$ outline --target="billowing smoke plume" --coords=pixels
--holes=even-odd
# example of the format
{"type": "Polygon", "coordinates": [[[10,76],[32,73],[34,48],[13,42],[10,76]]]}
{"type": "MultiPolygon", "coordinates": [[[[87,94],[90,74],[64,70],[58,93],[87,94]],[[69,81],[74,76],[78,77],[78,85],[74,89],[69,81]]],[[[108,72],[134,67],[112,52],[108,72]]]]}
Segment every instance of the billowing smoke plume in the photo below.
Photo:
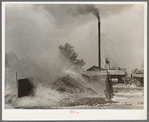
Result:
{"type": "MultiPolygon", "coordinates": [[[[78,5],[74,4],[75,5],[68,4],[56,5],[56,7],[60,9],[57,9],[54,11],[52,9],[54,6],[53,7],[48,5],[44,5],[46,4],[42,5],[45,9],[49,11],[53,16],[57,18],[57,14],[61,13],[59,14],[61,14],[60,16],[62,15],[68,19],[72,20],[66,15],[71,15],[71,17],[75,17],[81,15],[86,15],[91,13],[97,17],[100,22],[99,12],[98,8],[95,7],[95,5],[91,5],[87,4],[82,5],[80,4],[81,5],[77,4],[78,5]],[[56,13],[57,12],[59,13],[56,13]]],[[[38,7],[37,5],[36,7],[38,7]]],[[[61,21],[63,21],[62,19],[61,21]]]]}
{"type": "Polygon", "coordinates": [[[81,6],[78,6],[78,7],[76,11],[76,15],[79,14],[86,14],[93,13],[93,15],[94,15],[98,18],[98,22],[99,20],[100,22],[99,11],[97,8],[96,9],[94,5],[85,5],[81,6]],[[78,12],[78,13],[77,14],[77,12],[78,12]]]}
{"type": "MultiPolygon", "coordinates": [[[[12,70],[10,71],[13,75],[13,80],[15,80],[15,72],[18,72],[18,78],[34,77],[38,77],[39,81],[41,80],[42,83],[50,83],[60,76],[63,69],[67,68],[67,65],[65,65],[65,61],[61,60],[63,59],[58,56],[58,46],[59,46],[64,43],[58,41],[57,37],[58,37],[62,36],[58,33],[55,33],[56,29],[55,28],[55,21],[53,17],[51,15],[51,11],[48,5],[38,6],[36,6],[37,10],[33,11],[32,6],[28,5],[23,5],[21,8],[19,5],[15,5],[15,9],[14,7],[6,8],[6,43],[7,47],[6,48],[6,52],[11,52],[6,54],[6,67],[12,70]],[[15,13],[15,17],[10,15],[14,14],[12,13],[15,13]],[[20,11],[18,12],[15,10],[19,9],[20,11]],[[12,26],[14,28],[8,28],[12,26]],[[46,8],[47,11],[42,7],[46,8]],[[17,20],[18,22],[19,20],[19,26],[18,24],[17,20]],[[41,19],[44,18],[46,19],[41,19]]],[[[85,15],[90,13],[94,14],[99,20],[99,12],[97,8],[96,9],[94,5],[74,5],[72,6],[68,5],[63,5],[61,11],[65,11],[65,15],[71,14],[73,16],[78,16],[83,14],[85,15]]],[[[9,76],[11,75],[6,75],[9,76]]]]}

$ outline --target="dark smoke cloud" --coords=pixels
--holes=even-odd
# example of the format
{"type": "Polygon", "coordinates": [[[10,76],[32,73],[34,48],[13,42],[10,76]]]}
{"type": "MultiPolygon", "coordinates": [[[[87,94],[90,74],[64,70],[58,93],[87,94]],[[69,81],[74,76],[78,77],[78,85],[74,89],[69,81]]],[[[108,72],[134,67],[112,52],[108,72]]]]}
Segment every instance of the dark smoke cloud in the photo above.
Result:
{"type": "Polygon", "coordinates": [[[117,15],[115,14],[120,14],[125,8],[129,9],[134,5],[129,4],[125,5],[126,4],[114,5],[109,4],[111,5],[106,4],[101,5],[95,4],[97,5],[89,4],[59,4],[55,5],[55,4],[50,5],[44,4],[42,5],[35,5],[34,7],[36,11],[39,6],[43,6],[46,10],[50,12],[55,19],[56,19],[59,24],[57,25],[65,24],[66,22],[68,26],[68,24],[73,24],[70,22],[74,22],[74,18],[80,21],[81,24],[91,21],[94,17],[88,16],[89,14],[95,15],[99,20],[99,15],[102,18],[106,18],[110,16],[117,15]],[[81,15],[81,20],[79,20],[79,17],[77,17],[81,15]],[[84,18],[87,15],[88,17],[84,18]],[[85,16],[82,16],[83,14],[85,16]],[[100,14],[99,12],[100,10],[100,14]],[[81,21],[82,19],[82,23],[81,21]]]}
{"type": "Polygon", "coordinates": [[[96,16],[99,21],[99,11],[97,7],[96,9],[94,5],[77,5],[77,6],[74,11],[74,7],[73,9],[72,7],[67,10],[68,13],[74,15],[72,16],[77,16],[81,14],[85,15],[88,14],[92,13],[92,14],[96,16]]]}

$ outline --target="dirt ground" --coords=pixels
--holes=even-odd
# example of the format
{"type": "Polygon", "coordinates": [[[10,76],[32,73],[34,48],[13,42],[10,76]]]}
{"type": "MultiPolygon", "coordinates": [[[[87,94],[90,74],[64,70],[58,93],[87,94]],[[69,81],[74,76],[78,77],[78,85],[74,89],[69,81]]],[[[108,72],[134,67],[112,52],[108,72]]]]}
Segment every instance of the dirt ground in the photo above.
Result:
{"type": "Polygon", "coordinates": [[[88,109],[144,109],[144,88],[142,87],[137,87],[133,85],[118,84],[114,86],[113,85],[114,91],[114,95],[112,99],[112,101],[108,101],[106,98],[102,98],[106,101],[104,102],[103,100],[101,103],[101,97],[96,96],[87,98],[90,100],[87,102],[84,102],[87,103],[83,105],[82,102],[83,100],[85,101],[86,101],[86,96],[84,99],[83,97],[81,102],[81,100],[80,101],[80,105],[75,106],[71,106],[57,107],[57,109],[88,109]]]}
{"type": "Polygon", "coordinates": [[[114,95],[111,101],[109,101],[103,96],[93,95],[95,96],[86,96],[76,99],[72,102],[69,101],[68,104],[66,101],[62,102],[66,104],[55,106],[35,106],[28,107],[20,106],[12,107],[12,104],[5,104],[5,108],[8,109],[15,109],[13,108],[20,109],[56,109],[143,109],[144,107],[144,88],[142,87],[137,87],[134,85],[132,85],[118,84],[113,86],[114,91],[114,95]]]}

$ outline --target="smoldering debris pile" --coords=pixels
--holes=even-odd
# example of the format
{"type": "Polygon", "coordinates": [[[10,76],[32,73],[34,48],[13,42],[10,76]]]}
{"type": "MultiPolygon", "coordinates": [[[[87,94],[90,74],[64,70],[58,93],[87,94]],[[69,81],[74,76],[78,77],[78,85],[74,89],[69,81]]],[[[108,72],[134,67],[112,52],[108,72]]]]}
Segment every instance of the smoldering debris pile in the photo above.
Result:
{"type": "MultiPolygon", "coordinates": [[[[37,88],[35,90],[35,95],[33,96],[25,96],[18,99],[17,100],[14,106],[13,105],[16,99],[17,98],[13,98],[11,102],[10,104],[9,102],[9,107],[13,107],[12,106],[15,108],[26,108],[24,109],[33,108],[41,108],[41,109],[46,107],[49,108],[53,106],[59,106],[59,100],[60,102],[63,98],[64,99],[65,96],[62,94],[61,94],[57,91],[53,90],[50,88],[43,87],[42,84],[38,84],[37,88]]],[[[6,98],[8,95],[6,95],[5,97],[6,98]]],[[[7,107],[8,109],[8,105],[7,103],[7,107]]],[[[13,96],[11,95],[9,95],[9,96],[13,96]]]]}
{"type": "MultiPolygon", "coordinates": [[[[71,70],[64,70],[64,75],[60,77],[58,77],[58,79],[54,81],[52,85],[48,86],[47,84],[46,86],[41,83],[38,83],[35,90],[34,91],[34,96],[26,96],[19,98],[15,104],[15,106],[13,106],[13,104],[14,103],[16,98],[13,98],[11,102],[11,103],[6,104],[7,108],[11,108],[10,107],[27,109],[29,108],[34,109],[52,108],[64,106],[72,106],[85,105],[89,105],[104,104],[107,102],[103,99],[105,98],[99,98],[98,94],[97,93],[87,82],[80,74],[75,72],[71,70]],[[98,96],[98,99],[89,98],[92,96],[98,96]],[[9,107],[7,106],[10,105],[9,107]]],[[[6,97],[7,95],[8,99],[13,95],[11,92],[7,92],[6,97]],[[11,94],[11,95],[8,96],[7,94],[11,94]]]]}
{"type": "MultiPolygon", "coordinates": [[[[61,106],[69,106],[86,105],[92,105],[94,102],[94,105],[97,101],[96,99],[93,103],[89,102],[93,100],[86,99],[88,98],[84,99],[85,96],[93,96],[98,94],[90,87],[86,85],[85,86],[85,81],[81,81],[83,80],[82,78],[78,76],[80,74],[73,73],[73,76],[71,71],[71,74],[69,71],[69,76],[67,71],[67,75],[60,78],[54,82],[52,88],[60,93],[61,93],[65,96],[64,99],[60,100],[60,102],[59,102],[61,106]]],[[[100,98],[102,99],[98,100],[98,104],[102,104],[105,103],[104,99],[100,98]]]]}
{"type": "Polygon", "coordinates": [[[92,88],[84,86],[85,85],[81,84],[81,81],[77,80],[72,77],[68,75],[63,77],[59,78],[56,82],[55,81],[52,88],[55,90],[60,91],[58,92],[63,93],[78,94],[84,94],[93,95],[97,94],[92,88]]]}
{"type": "Polygon", "coordinates": [[[59,78],[56,82],[55,81],[52,88],[60,93],[63,93],[61,94],[65,95],[64,99],[60,100],[60,102],[59,102],[61,106],[78,106],[82,105],[95,106],[101,104],[106,104],[107,102],[104,98],[98,97],[96,97],[98,96],[96,92],[91,88],[87,86],[83,85],[79,78],[77,79],[74,78],[68,75],[63,77],[59,78]],[[95,97],[96,98],[90,96],[97,96],[95,97]]]}
{"type": "MultiPolygon", "coordinates": [[[[96,95],[97,93],[91,88],[84,85],[82,80],[80,78],[71,76],[69,75],[65,75],[65,76],[58,78],[52,85],[52,87],[41,86],[43,85],[39,83],[34,91],[35,95],[33,96],[25,96],[18,99],[14,107],[17,108],[26,108],[24,109],[33,108],[31,109],[35,108],[38,109],[55,107],[62,106],[79,105],[81,104],[77,102],[76,103],[77,99],[80,99],[83,95],[83,97],[89,95],[96,95]],[[74,104],[75,103],[77,104],[74,104]]],[[[13,103],[14,103],[16,98],[13,98],[11,102],[12,103],[8,103],[7,104],[8,109],[9,108],[12,107],[13,103]],[[11,106],[9,107],[8,106],[8,104],[11,106]]],[[[12,94],[8,97],[7,102],[12,95],[12,94]]],[[[6,95],[7,97],[8,95],[8,94],[6,95]]],[[[85,104],[84,102],[83,104],[85,104]]]]}

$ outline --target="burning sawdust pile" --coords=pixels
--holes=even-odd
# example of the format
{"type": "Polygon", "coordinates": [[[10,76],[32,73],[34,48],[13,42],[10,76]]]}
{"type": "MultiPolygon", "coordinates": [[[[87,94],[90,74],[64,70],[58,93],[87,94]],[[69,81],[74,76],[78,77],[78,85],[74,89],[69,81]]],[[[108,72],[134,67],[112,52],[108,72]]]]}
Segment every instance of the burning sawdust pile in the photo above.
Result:
{"type": "Polygon", "coordinates": [[[97,94],[91,87],[87,86],[87,85],[85,81],[79,74],[79,73],[74,72],[71,70],[64,70],[66,76],[60,78],[56,81],[53,84],[52,88],[65,96],[64,99],[63,99],[60,101],[60,105],[65,105],[63,106],[68,105],[69,106],[73,105],[77,105],[76,102],[79,99],[85,96],[93,95],[97,95],[97,94]]]}
{"type": "Polygon", "coordinates": [[[78,81],[77,81],[73,78],[69,76],[64,76],[66,77],[63,77],[59,79],[54,83],[52,88],[65,96],[64,99],[63,98],[60,102],[60,105],[65,106],[70,106],[81,105],[75,102],[82,97],[90,95],[96,95],[97,93],[95,91],[88,87],[86,87],[83,85],[78,81]]]}
{"type": "Polygon", "coordinates": [[[78,94],[94,95],[98,94],[91,88],[91,87],[87,85],[86,81],[84,79],[80,74],[75,72],[71,70],[65,70],[63,71],[65,74],[66,75],[60,78],[56,81],[53,84],[52,88],[55,90],[59,91],[61,93],[78,94]]]}
{"type": "MultiPolygon", "coordinates": [[[[34,96],[27,96],[19,98],[15,104],[14,108],[49,108],[61,106],[79,105],[81,104],[77,102],[78,100],[79,99],[85,96],[92,95],[96,95],[97,93],[91,88],[85,85],[85,81],[83,81],[79,75],[79,74],[74,72],[70,70],[68,70],[65,72],[65,76],[58,78],[52,85],[52,87],[47,87],[43,86],[40,84],[39,83],[34,91],[34,96]]],[[[14,103],[16,98],[13,98],[11,102],[11,104],[9,103],[10,104],[12,108],[12,103],[14,103]]],[[[7,93],[6,97],[8,97],[8,95],[7,93]]],[[[9,96],[13,96],[11,95],[13,94],[9,95],[9,96]]],[[[84,103],[82,104],[87,104],[85,103],[84,103]]],[[[8,104],[7,102],[6,103],[8,104]]]]}
{"type": "Polygon", "coordinates": [[[91,95],[96,94],[96,92],[90,88],[85,86],[80,82],[77,80],[76,80],[73,78],[69,76],[64,76],[66,77],[59,78],[53,85],[53,89],[54,89],[62,93],[66,92],[72,94],[80,94],[82,93],[91,95]]]}

